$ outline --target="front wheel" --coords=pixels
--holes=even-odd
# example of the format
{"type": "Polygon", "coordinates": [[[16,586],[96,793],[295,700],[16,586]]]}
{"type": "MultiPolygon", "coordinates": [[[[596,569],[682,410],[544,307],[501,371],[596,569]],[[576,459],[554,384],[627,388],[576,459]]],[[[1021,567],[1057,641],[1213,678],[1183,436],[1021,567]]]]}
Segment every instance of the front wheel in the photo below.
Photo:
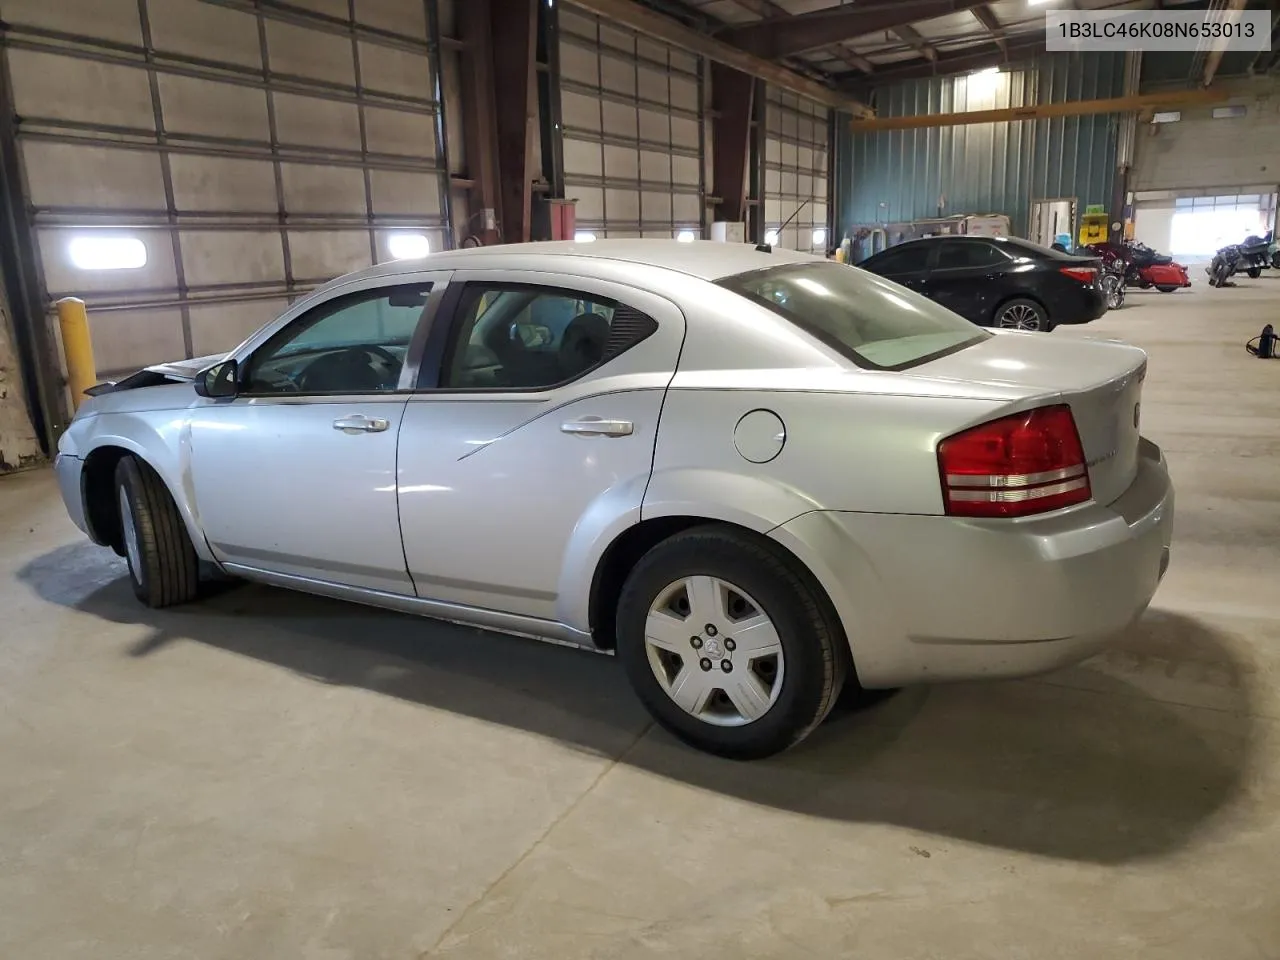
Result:
{"type": "Polygon", "coordinates": [[[650,549],[629,575],[619,602],[617,653],[639,698],[663,727],[686,743],[715,755],[744,760],[767,757],[799,743],[824,719],[841,692],[846,671],[843,632],[816,584],[773,548],[748,534],[707,525],[681,533],[650,549]]]}
{"type": "Polygon", "coordinates": [[[1256,279],[1260,277],[1262,272],[1261,268],[1257,267],[1252,267],[1247,270],[1247,275],[1252,279],[1256,279]]]}
{"type": "Polygon", "coordinates": [[[1048,331],[1050,327],[1047,312],[1037,303],[1029,299],[1020,298],[1009,301],[998,308],[995,317],[995,326],[1005,329],[1025,331],[1048,331]]]}
{"type": "Polygon", "coordinates": [[[1176,291],[1179,287],[1168,285],[1161,285],[1157,287],[1158,291],[1162,293],[1171,293],[1176,291]]]}
{"type": "Polygon", "coordinates": [[[135,595],[146,606],[157,608],[195,600],[200,588],[199,562],[182,518],[164,483],[151,467],[132,456],[124,456],[118,463],[115,476],[121,538],[135,595]]]}

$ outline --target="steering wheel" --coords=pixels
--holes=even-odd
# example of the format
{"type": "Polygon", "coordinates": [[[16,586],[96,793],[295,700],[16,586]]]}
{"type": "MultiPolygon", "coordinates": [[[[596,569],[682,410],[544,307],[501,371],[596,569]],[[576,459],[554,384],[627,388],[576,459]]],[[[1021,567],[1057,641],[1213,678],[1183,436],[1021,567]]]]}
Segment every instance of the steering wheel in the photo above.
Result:
{"type": "MultiPolygon", "coordinates": [[[[380,362],[391,370],[398,370],[401,362],[394,354],[379,345],[369,344],[349,347],[337,352],[320,357],[301,372],[297,379],[298,389],[308,392],[322,392],[330,388],[322,383],[314,385],[311,381],[314,374],[320,374],[319,379],[324,379],[326,375],[336,375],[340,377],[345,371],[362,367],[369,370],[369,365],[360,361],[370,359],[380,362]]],[[[385,389],[385,384],[380,382],[377,384],[355,387],[359,390],[385,389]]]]}

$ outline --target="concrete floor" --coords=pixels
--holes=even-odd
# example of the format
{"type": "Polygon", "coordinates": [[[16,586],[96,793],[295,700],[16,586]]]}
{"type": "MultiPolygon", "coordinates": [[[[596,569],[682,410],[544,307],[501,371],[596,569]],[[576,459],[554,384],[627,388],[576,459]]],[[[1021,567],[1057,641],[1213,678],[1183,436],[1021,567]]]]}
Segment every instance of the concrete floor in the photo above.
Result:
{"type": "Polygon", "coordinates": [[[1251,359],[1240,344],[1280,314],[1280,275],[1213,291],[1198,287],[1169,296],[1135,291],[1127,307],[1082,333],[1130,338],[1152,354],[1143,408],[1146,432],[1165,447],[1178,485],[1179,513],[1172,568],[1148,616],[1103,657],[1038,680],[903,691],[861,711],[843,709],[802,748],[767,764],[735,765],[690,752],[650,726],[612,659],[255,587],[235,588],[200,606],[151,613],[133,602],[120,560],[82,540],[64,516],[47,473],[0,480],[0,956],[36,960],[487,958],[982,958],[1276,958],[1280,952],[1280,364],[1251,359]]]}

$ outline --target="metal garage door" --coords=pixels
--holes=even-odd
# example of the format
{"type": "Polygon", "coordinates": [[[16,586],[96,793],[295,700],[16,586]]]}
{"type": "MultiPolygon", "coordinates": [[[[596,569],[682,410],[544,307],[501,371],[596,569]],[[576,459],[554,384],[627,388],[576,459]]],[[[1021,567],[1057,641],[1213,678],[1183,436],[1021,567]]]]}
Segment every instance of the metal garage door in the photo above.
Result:
{"type": "Polygon", "coordinates": [[[566,196],[577,199],[576,215],[579,234],[603,237],[701,237],[703,217],[703,127],[700,60],[695,56],[601,22],[595,15],[565,8],[559,13],[562,128],[566,196]]]}
{"type": "Polygon", "coordinates": [[[766,240],[784,248],[824,253],[827,245],[829,108],[770,86],[766,97],[765,180],[765,216],[766,240]]]}
{"type": "Polygon", "coordinates": [[[150,362],[227,350],[303,291],[344,271],[446,243],[446,191],[434,65],[428,54],[431,26],[424,0],[291,0],[290,4],[255,4],[247,0],[0,0],[24,188],[44,291],[51,298],[76,294],[89,302],[98,372],[109,376],[150,362]]]}

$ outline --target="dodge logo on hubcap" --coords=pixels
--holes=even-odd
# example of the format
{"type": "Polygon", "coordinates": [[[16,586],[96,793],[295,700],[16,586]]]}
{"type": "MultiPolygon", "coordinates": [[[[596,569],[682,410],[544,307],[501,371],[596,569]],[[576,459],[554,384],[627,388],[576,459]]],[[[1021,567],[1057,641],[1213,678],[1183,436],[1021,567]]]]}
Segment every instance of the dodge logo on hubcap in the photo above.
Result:
{"type": "Polygon", "coordinates": [[[718,660],[723,658],[725,651],[721,642],[718,638],[713,637],[704,639],[704,645],[702,651],[705,656],[713,660],[718,660]]]}

